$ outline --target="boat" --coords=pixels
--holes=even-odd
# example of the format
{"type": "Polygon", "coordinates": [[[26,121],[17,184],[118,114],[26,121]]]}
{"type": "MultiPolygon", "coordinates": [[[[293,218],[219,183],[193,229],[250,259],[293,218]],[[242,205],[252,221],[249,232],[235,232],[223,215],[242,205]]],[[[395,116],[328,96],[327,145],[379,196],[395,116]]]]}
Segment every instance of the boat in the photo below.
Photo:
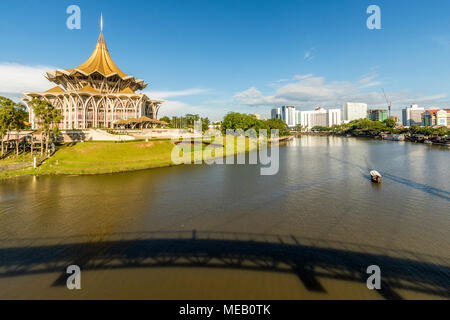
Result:
{"type": "Polygon", "coordinates": [[[372,182],[377,183],[381,183],[381,178],[382,178],[381,174],[377,171],[376,170],[372,170],[371,172],[370,170],[371,180],[372,182]]]}

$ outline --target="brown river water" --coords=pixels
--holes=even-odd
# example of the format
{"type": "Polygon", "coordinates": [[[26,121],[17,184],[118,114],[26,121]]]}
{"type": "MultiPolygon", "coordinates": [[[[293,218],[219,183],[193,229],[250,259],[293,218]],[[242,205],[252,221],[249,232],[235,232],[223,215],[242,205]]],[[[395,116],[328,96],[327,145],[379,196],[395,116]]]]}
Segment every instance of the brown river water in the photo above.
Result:
{"type": "Polygon", "coordinates": [[[418,298],[450,299],[450,150],[421,144],[350,138],[304,136],[279,147],[279,173],[271,176],[260,176],[260,165],[187,165],[116,174],[85,176],[55,176],[27,177],[0,182],[0,299],[86,298],[91,299],[412,299],[418,298]],[[381,271],[381,290],[369,290],[366,285],[368,265],[378,265],[381,271]],[[81,268],[81,290],[68,290],[66,268],[74,264],[81,268]],[[384,176],[381,185],[370,183],[368,172],[375,168],[384,176]]]}

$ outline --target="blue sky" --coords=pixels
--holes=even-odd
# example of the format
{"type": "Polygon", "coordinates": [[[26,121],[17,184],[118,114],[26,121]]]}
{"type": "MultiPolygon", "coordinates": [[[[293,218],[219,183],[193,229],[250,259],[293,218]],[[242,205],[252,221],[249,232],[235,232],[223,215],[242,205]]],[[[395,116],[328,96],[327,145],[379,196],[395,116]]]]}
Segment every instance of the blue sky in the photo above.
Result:
{"type": "Polygon", "coordinates": [[[18,98],[23,90],[43,90],[52,87],[42,75],[54,68],[72,68],[84,62],[92,52],[98,36],[100,11],[104,18],[104,34],[112,58],[124,72],[146,80],[150,85],[144,90],[149,96],[165,100],[160,115],[179,115],[187,113],[199,113],[218,120],[229,111],[256,113],[268,116],[272,107],[290,103],[304,110],[320,106],[327,108],[341,106],[346,101],[366,101],[370,107],[386,107],[381,88],[385,89],[393,103],[394,114],[407,105],[417,103],[425,107],[449,105],[450,85],[450,1],[386,1],[342,0],[338,1],[312,0],[249,0],[93,1],[17,1],[1,0],[0,5],[0,94],[18,98]],[[67,14],[66,9],[71,3],[81,7],[81,30],[69,30],[66,26],[67,14]],[[381,9],[381,30],[370,30],[366,27],[367,7],[376,3],[381,9]]]}

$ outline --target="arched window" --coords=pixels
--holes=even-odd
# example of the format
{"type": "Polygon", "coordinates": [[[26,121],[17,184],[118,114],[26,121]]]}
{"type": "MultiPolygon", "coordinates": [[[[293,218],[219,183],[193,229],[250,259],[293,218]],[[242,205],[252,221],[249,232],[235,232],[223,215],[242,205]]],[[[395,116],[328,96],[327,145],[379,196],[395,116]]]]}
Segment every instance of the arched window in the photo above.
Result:
{"type": "Polygon", "coordinates": [[[85,116],[85,118],[86,128],[92,128],[94,124],[94,113],[95,107],[94,103],[95,103],[93,99],[90,99],[86,107],[85,116]]]}

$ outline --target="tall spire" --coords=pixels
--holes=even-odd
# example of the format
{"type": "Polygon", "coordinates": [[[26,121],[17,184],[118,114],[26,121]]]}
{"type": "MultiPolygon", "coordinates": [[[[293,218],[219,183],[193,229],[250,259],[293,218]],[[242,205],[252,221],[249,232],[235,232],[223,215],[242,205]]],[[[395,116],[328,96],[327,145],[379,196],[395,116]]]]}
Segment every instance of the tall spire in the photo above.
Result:
{"type": "Polygon", "coordinates": [[[101,33],[103,30],[103,23],[102,12],[101,15],[100,23],[101,33]]]}

